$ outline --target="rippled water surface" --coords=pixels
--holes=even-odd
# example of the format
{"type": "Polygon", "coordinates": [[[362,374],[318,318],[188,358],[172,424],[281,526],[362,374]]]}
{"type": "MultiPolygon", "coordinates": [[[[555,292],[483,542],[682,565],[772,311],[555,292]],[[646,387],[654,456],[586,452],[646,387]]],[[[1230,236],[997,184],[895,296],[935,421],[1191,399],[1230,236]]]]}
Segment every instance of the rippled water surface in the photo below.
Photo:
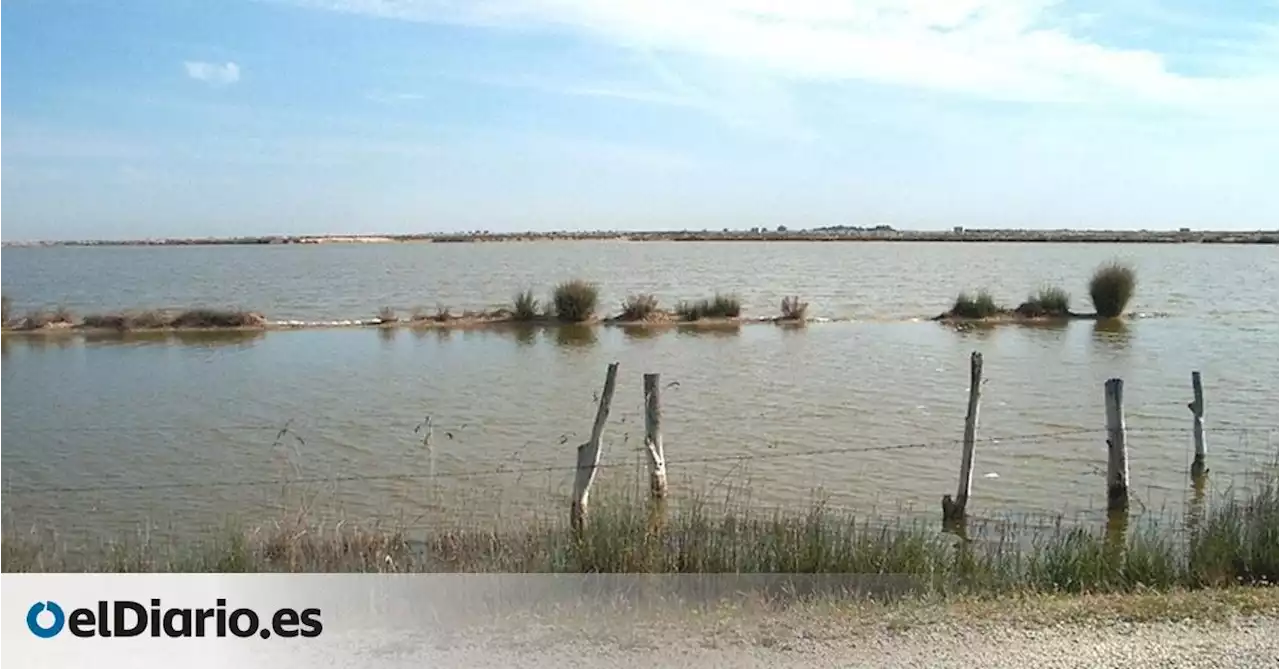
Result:
{"type": "Polygon", "coordinates": [[[607,328],[470,331],[309,330],[233,335],[5,338],[3,364],[4,522],[110,534],[149,523],[171,528],[208,528],[232,516],[261,521],[298,508],[330,518],[381,518],[415,526],[562,512],[576,445],[587,437],[607,362],[621,362],[619,390],[606,434],[604,486],[635,486],[642,438],[641,374],[662,373],[665,441],[677,490],[763,506],[803,504],[817,498],[879,514],[936,512],[941,495],[955,490],[971,351],[984,353],[985,372],[973,511],[986,516],[1025,512],[1093,513],[1104,502],[1103,381],[1124,378],[1135,496],[1144,507],[1176,506],[1186,499],[1191,370],[1204,373],[1213,476],[1223,484],[1276,462],[1278,390],[1277,249],[1273,246],[1158,246],[815,243],[584,243],[4,249],[4,291],[20,309],[59,304],[80,312],[136,307],[231,305],[262,311],[271,318],[314,320],[370,317],[379,306],[477,308],[499,305],[517,290],[579,276],[600,282],[609,308],[631,292],[654,292],[667,303],[729,290],[742,295],[749,315],[772,315],[782,295],[803,295],[815,316],[854,320],[793,329],[753,324],[730,330],[646,333],[607,328]],[[960,288],[988,288],[1010,303],[1046,281],[1068,287],[1079,310],[1089,309],[1084,284],[1093,267],[1114,257],[1132,261],[1141,276],[1134,308],[1145,315],[1116,330],[1085,321],[1056,326],[956,330],[918,319],[942,311],[960,288]],[[429,414],[431,439],[420,426],[429,414]]]}

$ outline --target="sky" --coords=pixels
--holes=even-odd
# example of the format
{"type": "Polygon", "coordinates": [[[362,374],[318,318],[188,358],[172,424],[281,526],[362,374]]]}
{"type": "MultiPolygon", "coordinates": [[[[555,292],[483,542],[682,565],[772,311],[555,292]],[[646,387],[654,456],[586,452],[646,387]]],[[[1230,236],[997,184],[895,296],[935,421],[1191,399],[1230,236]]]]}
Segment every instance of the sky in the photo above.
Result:
{"type": "Polygon", "coordinates": [[[627,229],[729,229],[886,224],[905,229],[968,227],[1275,230],[1280,220],[1280,55],[1276,0],[1084,0],[786,0],[5,0],[2,17],[2,231],[5,241],[294,234],[627,229]]]}

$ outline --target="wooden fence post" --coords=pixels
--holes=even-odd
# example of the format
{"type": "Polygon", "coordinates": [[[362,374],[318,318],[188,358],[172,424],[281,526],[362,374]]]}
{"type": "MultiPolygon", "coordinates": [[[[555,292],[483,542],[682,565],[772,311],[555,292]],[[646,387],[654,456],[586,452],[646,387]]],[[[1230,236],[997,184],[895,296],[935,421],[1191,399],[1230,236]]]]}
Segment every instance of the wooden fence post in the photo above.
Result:
{"type": "Polygon", "coordinates": [[[948,495],[944,496],[942,504],[944,521],[955,521],[964,519],[968,497],[971,493],[973,464],[979,409],[980,392],[982,380],[983,356],[978,352],[972,352],[971,357],[971,377],[968,407],[965,422],[961,468],[957,494],[954,500],[948,495]]]}
{"type": "Polygon", "coordinates": [[[1107,495],[1109,511],[1127,509],[1128,505],[1129,471],[1127,452],[1125,419],[1123,409],[1123,380],[1118,378],[1112,378],[1105,382],[1104,391],[1108,438],[1107,495]]]}
{"type": "Polygon", "coordinates": [[[656,373],[647,373],[642,376],[645,402],[645,444],[650,459],[651,493],[654,499],[664,499],[667,494],[667,479],[665,455],[661,430],[660,375],[656,373]]]}
{"type": "Polygon", "coordinates": [[[573,500],[571,510],[571,527],[576,532],[581,533],[586,525],[589,490],[594,478],[600,461],[602,437],[614,394],[619,363],[615,362],[608,365],[604,387],[600,397],[596,415],[589,440],[577,448],[577,469],[574,483],[573,500]]]}
{"type": "Polygon", "coordinates": [[[1192,478],[1198,478],[1207,473],[1205,434],[1204,433],[1204,401],[1200,371],[1192,371],[1193,401],[1187,405],[1193,415],[1194,458],[1191,470],[1192,478]]]}

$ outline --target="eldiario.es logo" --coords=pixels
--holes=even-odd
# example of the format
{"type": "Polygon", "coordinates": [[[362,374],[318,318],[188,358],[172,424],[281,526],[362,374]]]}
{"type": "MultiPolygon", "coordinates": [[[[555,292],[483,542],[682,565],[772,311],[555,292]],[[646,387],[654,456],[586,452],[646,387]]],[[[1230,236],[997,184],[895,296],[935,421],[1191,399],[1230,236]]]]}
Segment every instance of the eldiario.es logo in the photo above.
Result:
{"type": "Polygon", "coordinates": [[[265,640],[273,636],[315,638],[323,632],[319,608],[307,608],[300,611],[288,607],[274,611],[265,627],[257,612],[251,609],[239,608],[228,611],[225,599],[218,598],[214,608],[163,608],[159,599],[150,599],[150,608],[134,600],[97,601],[95,608],[76,608],[66,612],[56,601],[37,602],[29,608],[26,621],[31,632],[39,638],[53,638],[66,629],[74,636],[83,638],[138,637],[148,633],[150,637],[185,638],[225,637],[229,635],[242,638],[257,636],[265,640]]]}

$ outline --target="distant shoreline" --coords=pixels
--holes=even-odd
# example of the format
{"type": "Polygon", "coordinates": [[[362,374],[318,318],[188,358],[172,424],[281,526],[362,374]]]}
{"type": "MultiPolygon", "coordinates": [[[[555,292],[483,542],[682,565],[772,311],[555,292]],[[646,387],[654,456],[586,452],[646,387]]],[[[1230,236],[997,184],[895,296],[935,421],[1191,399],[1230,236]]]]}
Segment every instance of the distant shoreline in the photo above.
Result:
{"type": "Polygon", "coordinates": [[[220,238],[174,238],[127,240],[90,240],[3,242],[4,247],[133,246],[190,246],[369,243],[374,244],[421,242],[444,243],[537,242],[541,241],[738,242],[782,241],[807,242],[925,242],[1191,244],[1280,244],[1280,231],[1211,231],[1191,230],[1163,231],[1040,230],[960,229],[949,231],[918,231],[896,230],[882,226],[878,228],[832,228],[796,231],[775,230],[731,231],[701,231],[601,232],[447,233],[343,235],[273,235],[220,238]]]}

